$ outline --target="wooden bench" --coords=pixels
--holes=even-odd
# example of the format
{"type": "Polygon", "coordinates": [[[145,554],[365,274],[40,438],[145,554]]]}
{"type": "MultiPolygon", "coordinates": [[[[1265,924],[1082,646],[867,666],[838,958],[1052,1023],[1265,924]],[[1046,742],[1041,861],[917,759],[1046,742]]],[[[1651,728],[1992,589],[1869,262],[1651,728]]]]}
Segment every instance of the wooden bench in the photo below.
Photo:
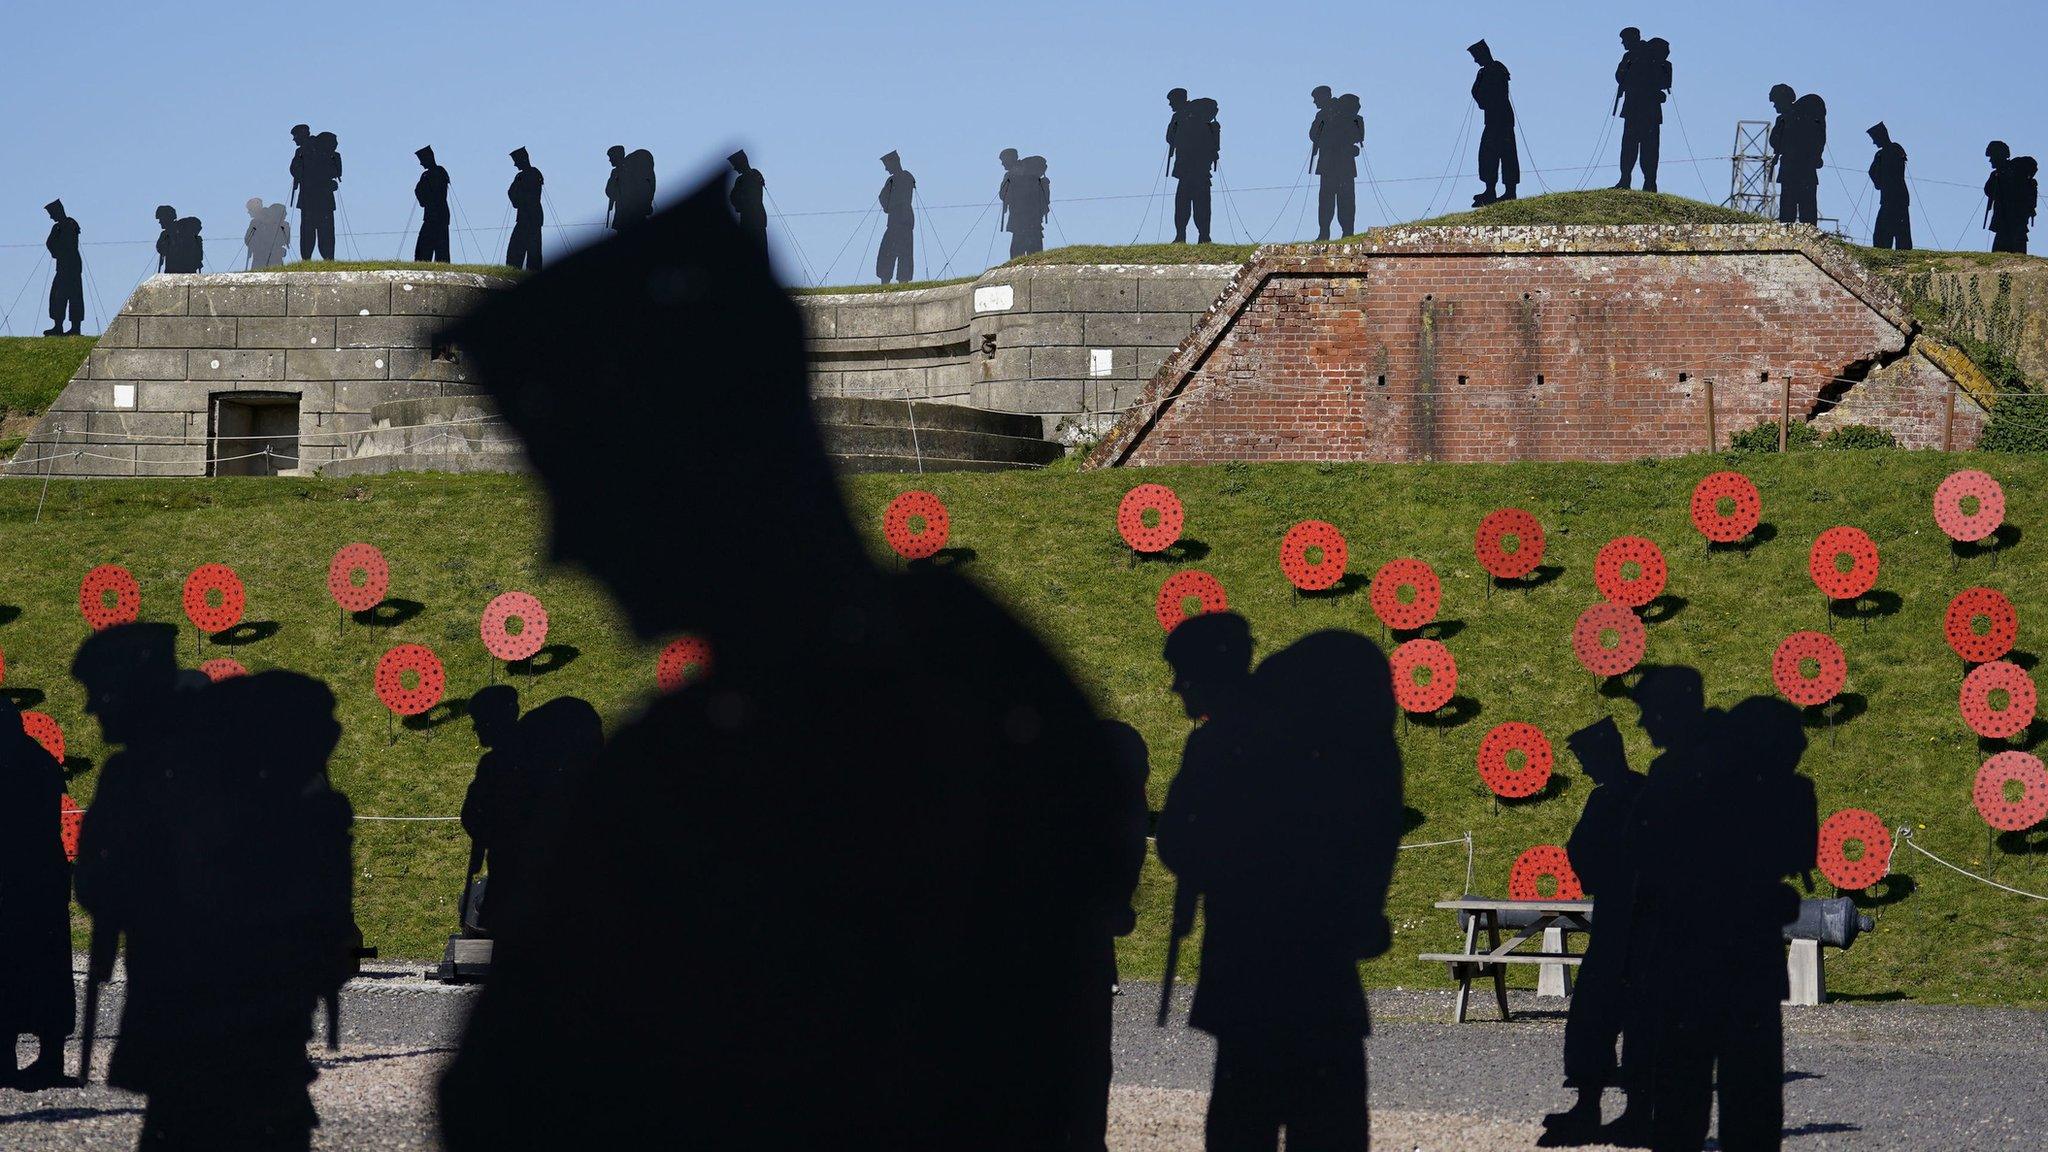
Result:
{"type": "Polygon", "coordinates": [[[1459,986],[1453,1022],[1465,1022],[1473,979],[1491,975],[1502,1022],[1510,1018],[1505,977],[1508,964],[1550,965],[1559,972],[1582,963],[1582,957],[1568,951],[1564,942],[1567,931],[1590,932],[1592,900],[1493,900],[1470,897],[1436,902],[1435,908],[1459,912],[1465,920],[1464,949],[1458,954],[1426,953],[1418,957],[1424,961],[1446,963],[1459,986]],[[1520,912],[1528,921],[1503,940],[1505,912],[1520,912]],[[1483,925],[1488,937],[1487,951],[1478,950],[1478,934],[1483,925]],[[1526,943],[1540,939],[1542,948],[1555,950],[1519,951],[1526,943]]]}

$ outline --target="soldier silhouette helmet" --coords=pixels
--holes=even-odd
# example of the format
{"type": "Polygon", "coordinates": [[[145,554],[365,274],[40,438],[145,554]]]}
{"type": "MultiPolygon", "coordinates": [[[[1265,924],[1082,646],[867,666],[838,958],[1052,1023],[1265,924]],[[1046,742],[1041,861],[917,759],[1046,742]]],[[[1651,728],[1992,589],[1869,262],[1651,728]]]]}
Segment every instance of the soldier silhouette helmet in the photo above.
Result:
{"type": "Polygon", "coordinates": [[[736,173],[744,173],[750,169],[750,161],[747,153],[742,149],[731,154],[728,158],[728,163],[736,173]]]}
{"type": "Polygon", "coordinates": [[[1789,112],[1797,97],[1796,91],[1789,85],[1780,83],[1773,86],[1769,91],[1768,98],[1770,103],[1781,113],[1789,112]]]}
{"type": "Polygon", "coordinates": [[[508,155],[518,167],[525,168],[529,163],[530,158],[526,148],[522,147],[512,150],[508,155]]]}
{"type": "Polygon", "coordinates": [[[1333,89],[1327,85],[1319,85],[1310,91],[1312,100],[1319,108],[1333,98],[1333,89]]]}
{"type": "Polygon", "coordinates": [[[416,150],[415,155],[421,163],[423,168],[432,168],[435,164],[435,156],[431,146],[426,146],[416,150]]]}
{"type": "Polygon", "coordinates": [[[65,208],[60,198],[52,201],[45,206],[46,211],[53,221],[64,219],[65,214],[65,208]]]}
{"type": "Polygon", "coordinates": [[[1177,110],[1188,100],[1188,91],[1184,88],[1177,87],[1170,90],[1166,96],[1169,106],[1177,110]]]}
{"type": "Polygon", "coordinates": [[[177,219],[177,214],[174,207],[167,205],[159,205],[154,212],[154,218],[161,224],[168,226],[177,219]]]}
{"type": "Polygon", "coordinates": [[[1632,26],[1622,29],[1619,34],[1621,42],[1626,46],[1632,47],[1641,41],[1641,31],[1637,28],[1632,26]]]}
{"type": "Polygon", "coordinates": [[[308,124],[301,123],[294,126],[290,129],[290,134],[295,143],[304,144],[311,136],[311,130],[308,124]]]}
{"type": "Polygon", "coordinates": [[[1482,65],[1492,62],[1492,57],[1489,44],[1482,39],[1467,47],[1468,53],[1473,57],[1474,61],[1482,65]]]}
{"type": "Polygon", "coordinates": [[[621,145],[614,145],[607,149],[608,160],[615,166],[623,162],[626,155],[626,149],[621,145]]]}
{"type": "Polygon", "coordinates": [[[880,157],[880,162],[892,173],[899,170],[901,166],[901,161],[899,153],[893,150],[880,157]]]}
{"type": "Polygon", "coordinates": [[[1881,121],[1869,128],[1867,132],[1873,142],[1882,146],[1890,141],[1888,126],[1881,121]]]}
{"type": "Polygon", "coordinates": [[[1987,145],[1985,152],[1986,157],[1995,164],[2002,163],[2010,159],[2011,153],[2009,145],[2002,141],[1994,140],[1987,145]]]}

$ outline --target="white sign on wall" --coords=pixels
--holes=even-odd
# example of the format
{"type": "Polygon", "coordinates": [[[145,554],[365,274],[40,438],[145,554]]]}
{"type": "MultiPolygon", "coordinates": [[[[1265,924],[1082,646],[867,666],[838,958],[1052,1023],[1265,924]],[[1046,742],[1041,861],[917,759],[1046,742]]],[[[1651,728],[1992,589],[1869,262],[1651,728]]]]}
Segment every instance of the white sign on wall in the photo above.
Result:
{"type": "Polygon", "coordinates": [[[1014,299],[1013,287],[1009,285],[993,285],[976,288],[973,295],[973,304],[975,313],[1007,311],[1013,307],[1014,299]]]}
{"type": "Polygon", "coordinates": [[[1089,350],[1089,373],[1092,378],[1110,377],[1114,371],[1114,349],[1098,348],[1089,350]]]}
{"type": "Polygon", "coordinates": [[[134,409],[136,405],[136,385],[131,383],[118,383],[113,385],[113,407],[117,409],[134,409]]]}

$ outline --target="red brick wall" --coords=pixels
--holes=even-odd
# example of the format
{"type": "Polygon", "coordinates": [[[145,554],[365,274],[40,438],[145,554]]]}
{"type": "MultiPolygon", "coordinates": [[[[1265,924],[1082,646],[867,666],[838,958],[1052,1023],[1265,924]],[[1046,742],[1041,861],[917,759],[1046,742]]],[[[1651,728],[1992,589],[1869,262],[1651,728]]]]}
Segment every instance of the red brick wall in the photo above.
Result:
{"type": "MultiPolygon", "coordinates": [[[[1455,250],[1347,254],[1275,266],[1231,317],[1215,314],[1152,382],[1155,400],[1179,389],[1153,421],[1132,417],[1107,454],[1133,464],[1258,460],[1493,461],[1517,459],[1622,460],[1702,451],[1709,447],[1708,384],[1712,382],[1714,446],[1725,448],[1732,433],[1777,417],[1789,375],[1793,417],[1890,426],[1909,446],[1940,447],[1949,378],[1916,355],[1897,359],[1908,338],[1891,320],[1800,251],[1548,253],[1455,250]],[[1845,373],[1874,380],[1842,386],[1835,379],[1845,373]]],[[[1979,413],[1966,396],[1958,405],[1956,445],[1973,444],[1979,413]]]]}

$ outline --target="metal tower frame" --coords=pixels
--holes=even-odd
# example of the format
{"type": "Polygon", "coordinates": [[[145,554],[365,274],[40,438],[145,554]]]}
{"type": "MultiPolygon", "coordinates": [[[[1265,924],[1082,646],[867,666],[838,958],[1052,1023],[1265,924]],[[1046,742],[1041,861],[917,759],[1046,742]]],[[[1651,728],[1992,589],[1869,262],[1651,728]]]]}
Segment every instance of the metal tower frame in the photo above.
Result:
{"type": "Polygon", "coordinates": [[[1768,140],[1772,124],[1768,121],[1738,120],[1731,162],[1730,193],[1723,205],[1773,219],[1778,216],[1778,199],[1773,158],[1768,140]]]}

